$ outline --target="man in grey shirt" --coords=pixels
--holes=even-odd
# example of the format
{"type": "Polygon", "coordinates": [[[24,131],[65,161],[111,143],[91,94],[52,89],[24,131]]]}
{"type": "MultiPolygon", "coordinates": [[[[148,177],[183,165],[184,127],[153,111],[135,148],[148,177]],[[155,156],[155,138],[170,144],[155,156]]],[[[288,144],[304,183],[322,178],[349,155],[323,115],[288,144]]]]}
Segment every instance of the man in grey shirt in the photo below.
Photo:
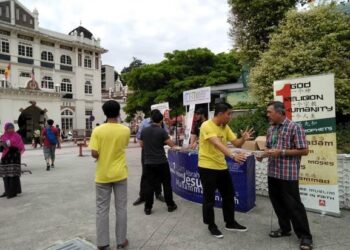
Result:
{"type": "Polygon", "coordinates": [[[160,182],[163,185],[165,202],[166,202],[169,212],[176,210],[177,206],[174,201],[172,192],[170,171],[168,162],[164,148],[164,144],[174,148],[175,144],[170,138],[167,132],[162,127],[163,116],[159,110],[155,111],[151,114],[152,125],[142,130],[140,138],[140,143],[143,148],[144,154],[144,164],[145,188],[145,208],[144,210],[146,215],[150,215],[153,204],[153,194],[160,182]]]}

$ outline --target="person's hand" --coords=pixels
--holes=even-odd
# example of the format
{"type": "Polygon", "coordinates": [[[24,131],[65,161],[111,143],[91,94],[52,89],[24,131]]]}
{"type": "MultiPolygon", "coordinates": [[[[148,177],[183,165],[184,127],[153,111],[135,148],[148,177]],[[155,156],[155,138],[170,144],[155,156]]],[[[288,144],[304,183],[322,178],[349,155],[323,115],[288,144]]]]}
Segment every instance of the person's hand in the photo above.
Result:
{"type": "Polygon", "coordinates": [[[240,164],[244,163],[244,161],[245,161],[247,157],[246,153],[242,152],[236,152],[238,153],[233,153],[233,159],[240,164]]]}
{"type": "Polygon", "coordinates": [[[277,149],[267,149],[269,150],[265,150],[266,156],[271,157],[277,157],[281,155],[282,151],[283,150],[277,149]]]}
{"type": "Polygon", "coordinates": [[[197,142],[193,142],[190,146],[189,144],[189,149],[193,150],[197,148],[197,142]]]}
{"type": "Polygon", "coordinates": [[[252,128],[248,129],[250,128],[247,127],[244,132],[243,130],[240,131],[241,133],[242,138],[246,141],[246,140],[250,140],[254,138],[252,137],[253,133],[255,133],[254,129],[252,128]]]}

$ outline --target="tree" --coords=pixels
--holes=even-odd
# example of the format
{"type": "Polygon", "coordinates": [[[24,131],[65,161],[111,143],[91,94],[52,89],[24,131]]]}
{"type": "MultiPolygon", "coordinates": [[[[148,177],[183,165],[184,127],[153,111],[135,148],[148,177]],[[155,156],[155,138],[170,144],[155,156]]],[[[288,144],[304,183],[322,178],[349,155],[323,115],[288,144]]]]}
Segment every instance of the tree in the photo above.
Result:
{"type": "Polygon", "coordinates": [[[129,64],[129,66],[123,68],[121,72],[120,79],[123,84],[125,83],[125,81],[123,77],[123,75],[131,71],[132,69],[141,67],[141,66],[145,64],[139,59],[135,57],[133,57],[133,61],[129,64]]]}
{"type": "Polygon", "coordinates": [[[216,55],[206,48],[200,48],[184,51],[175,51],[171,53],[165,53],[165,59],[161,62],[156,64],[142,65],[142,67],[135,68],[123,75],[127,84],[135,93],[128,99],[125,109],[126,113],[130,115],[134,114],[137,110],[141,110],[147,114],[152,104],[167,101],[174,112],[179,113],[183,112],[183,104],[182,95],[183,91],[196,88],[221,84],[234,83],[239,77],[241,67],[238,62],[238,55],[236,51],[232,51],[229,53],[221,53],[216,55]]]}
{"type": "Polygon", "coordinates": [[[252,67],[259,58],[261,53],[267,50],[270,36],[276,29],[279,23],[284,17],[286,12],[290,9],[295,7],[298,2],[305,3],[305,0],[228,0],[228,4],[230,5],[231,9],[228,21],[231,25],[230,36],[235,42],[235,46],[239,48],[242,54],[243,63],[252,67]]]}
{"type": "Polygon", "coordinates": [[[286,19],[281,23],[277,31],[272,37],[267,51],[262,54],[261,58],[257,64],[251,71],[250,77],[251,83],[251,89],[254,95],[261,104],[264,104],[273,98],[273,80],[332,72],[335,74],[335,85],[336,107],[337,111],[344,114],[350,114],[350,47],[350,15],[343,13],[334,5],[321,6],[304,12],[291,11],[286,15],[286,19]]]}

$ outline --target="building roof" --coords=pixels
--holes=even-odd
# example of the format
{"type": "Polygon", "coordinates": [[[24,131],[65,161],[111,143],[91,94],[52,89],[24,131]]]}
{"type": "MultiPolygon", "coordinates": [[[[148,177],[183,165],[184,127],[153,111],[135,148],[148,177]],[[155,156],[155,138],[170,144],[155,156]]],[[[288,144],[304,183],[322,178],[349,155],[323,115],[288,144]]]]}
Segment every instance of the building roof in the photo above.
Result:
{"type": "Polygon", "coordinates": [[[92,39],[93,35],[91,32],[82,26],[78,26],[78,27],[74,29],[70,32],[69,31],[69,35],[75,34],[73,33],[76,31],[78,36],[81,36],[81,33],[83,33],[83,37],[85,38],[92,39]]]}

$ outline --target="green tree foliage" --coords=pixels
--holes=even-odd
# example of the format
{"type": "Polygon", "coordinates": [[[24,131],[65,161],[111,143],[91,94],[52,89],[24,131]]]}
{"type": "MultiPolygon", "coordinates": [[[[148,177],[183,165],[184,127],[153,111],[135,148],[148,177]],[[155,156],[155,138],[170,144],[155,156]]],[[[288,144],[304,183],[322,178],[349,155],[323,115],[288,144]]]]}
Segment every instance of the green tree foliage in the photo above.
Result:
{"type": "Polygon", "coordinates": [[[275,80],[308,75],[312,75],[331,72],[335,74],[335,85],[336,107],[337,111],[344,114],[350,114],[350,24],[350,16],[341,12],[333,5],[327,5],[318,7],[305,12],[290,11],[273,36],[270,41],[269,50],[264,53],[256,66],[251,71],[250,77],[251,83],[251,90],[259,102],[263,105],[273,98],[273,81],[275,80]]]}
{"type": "Polygon", "coordinates": [[[253,66],[259,58],[261,53],[267,50],[270,37],[271,34],[276,30],[279,23],[284,17],[286,12],[290,9],[295,7],[298,2],[303,4],[308,1],[302,0],[228,0],[228,3],[231,9],[228,21],[231,25],[230,34],[231,38],[235,41],[235,46],[239,48],[242,53],[242,57],[245,64],[253,66]]]}
{"type": "Polygon", "coordinates": [[[156,64],[146,64],[136,68],[122,75],[128,86],[135,92],[132,96],[128,98],[126,106],[124,110],[129,115],[134,114],[137,110],[141,110],[146,113],[150,110],[150,106],[153,104],[167,101],[174,112],[179,113],[183,112],[183,104],[182,95],[183,91],[207,86],[224,84],[236,82],[240,74],[241,67],[238,62],[238,56],[236,50],[229,53],[221,53],[216,55],[206,48],[198,48],[185,51],[176,51],[165,54],[165,60],[156,64]]]}
{"type": "Polygon", "coordinates": [[[123,77],[126,73],[130,72],[132,69],[140,67],[145,64],[141,60],[135,57],[133,57],[133,59],[131,63],[130,62],[129,66],[123,68],[121,72],[120,78],[123,84],[125,83],[125,79],[123,77]]]}

